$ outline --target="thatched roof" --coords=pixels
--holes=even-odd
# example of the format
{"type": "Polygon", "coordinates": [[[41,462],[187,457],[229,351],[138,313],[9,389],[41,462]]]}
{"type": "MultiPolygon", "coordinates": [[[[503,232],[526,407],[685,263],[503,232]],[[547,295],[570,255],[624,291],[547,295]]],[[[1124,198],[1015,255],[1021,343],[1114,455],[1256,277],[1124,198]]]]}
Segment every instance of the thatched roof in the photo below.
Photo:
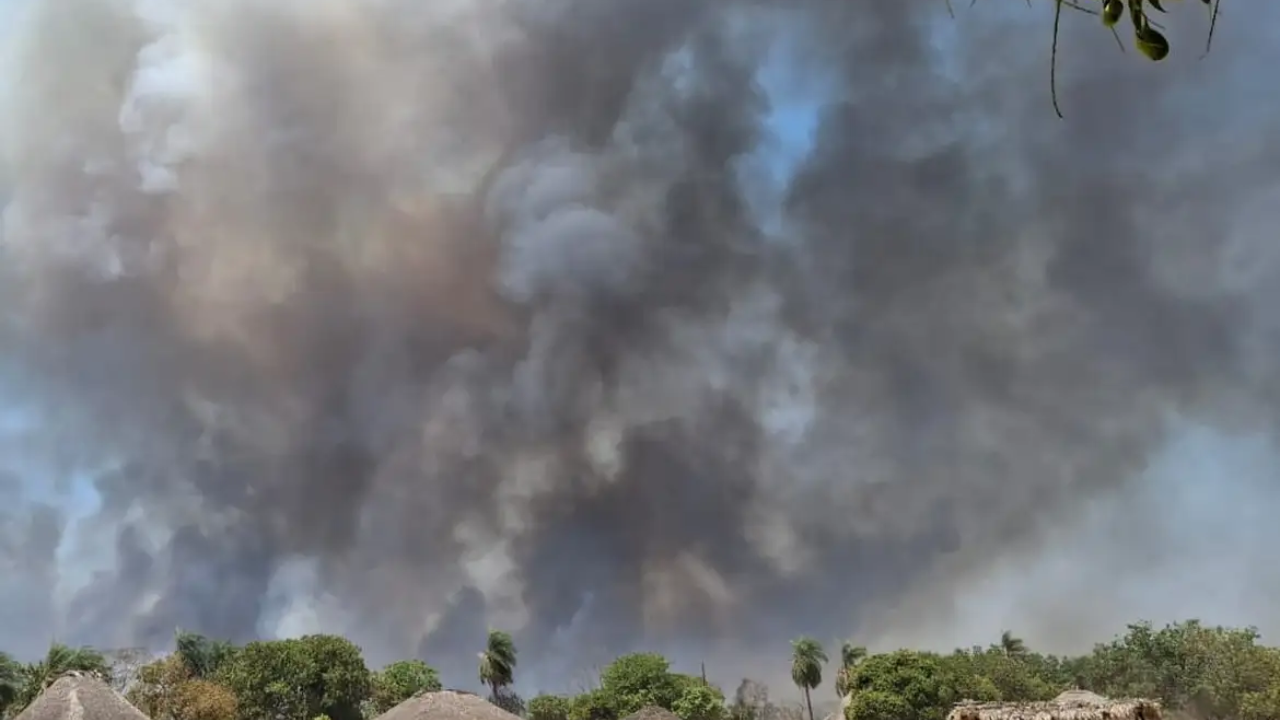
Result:
{"type": "Polygon", "coordinates": [[[647,706],[632,714],[622,720],[680,720],[676,714],[668,710],[654,706],[647,706]]]}
{"type": "Polygon", "coordinates": [[[1077,688],[1068,690],[1063,692],[1054,698],[1052,702],[1063,705],[1092,705],[1096,706],[1107,705],[1110,701],[1105,697],[1087,690],[1077,688]]]}
{"type": "Polygon", "coordinates": [[[455,691],[439,691],[441,692],[424,693],[406,700],[379,716],[377,720],[520,720],[518,717],[488,702],[475,694],[455,691]]]}
{"type": "Polygon", "coordinates": [[[1068,690],[1051,701],[1026,703],[979,703],[967,701],[959,704],[949,714],[947,720],[1161,720],[1161,709],[1158,702],[1144,699],[1109,699],[1084,690],[1068,690]]]}
{"type": "Polygon", "coordinates": [[[61,676],[48,687],[26,708],[14,720],[148,720],[147,716],[132,705],[102,680],[87,674],[72,672],[61,676]]]}

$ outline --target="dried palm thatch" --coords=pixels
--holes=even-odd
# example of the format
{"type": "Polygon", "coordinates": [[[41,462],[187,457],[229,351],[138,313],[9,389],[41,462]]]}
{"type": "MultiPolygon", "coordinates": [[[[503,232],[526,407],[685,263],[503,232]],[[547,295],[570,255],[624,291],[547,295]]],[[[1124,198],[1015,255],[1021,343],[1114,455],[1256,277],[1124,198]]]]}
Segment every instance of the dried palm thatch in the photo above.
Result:
{"type": "Polygon", "coordinates": [[[449,690],[437,692],[424,693],[408,699],[379,716],[377,720],[521,720],[516,716],[499,708],[474,694],[449,690]]]}
{"type": "Polygon", "coordinates": [[[51,684],[28,706],[14,720],[148,720],[147,716],[132,705],[102,680],[88,673],[72,672],[63,675],[51,684]]]}
{"type": "Polygon", "coordinates": [[[1161,709],[1158,702],[1144,699],[1109,699],[1084,690],[1070,690],[1047,702],[1015,703],[980,703],[968,701],[959,704],[949,714],[947,720],[1161,720],[1161,709]]]}

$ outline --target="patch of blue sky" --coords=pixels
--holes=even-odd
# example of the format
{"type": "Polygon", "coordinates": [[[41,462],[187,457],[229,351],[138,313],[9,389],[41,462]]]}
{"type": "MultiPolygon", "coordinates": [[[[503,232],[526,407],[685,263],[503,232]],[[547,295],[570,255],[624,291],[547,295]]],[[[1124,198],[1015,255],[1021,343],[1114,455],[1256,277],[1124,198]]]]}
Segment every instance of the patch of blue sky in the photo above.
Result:
{"type": "Polygon", "coordinates": [[[812,74],[801,68],[797,60],[797,37],[783,26],[756,78],[767,100],[769,110],[763,121],[764,137],[753,153],[738,163],[737,172],[758,222],[767,235],[779,236],[783,228],[785,192],[796,172],[812,151],[822,111],[831,99],[829,78],[812,74]]]}

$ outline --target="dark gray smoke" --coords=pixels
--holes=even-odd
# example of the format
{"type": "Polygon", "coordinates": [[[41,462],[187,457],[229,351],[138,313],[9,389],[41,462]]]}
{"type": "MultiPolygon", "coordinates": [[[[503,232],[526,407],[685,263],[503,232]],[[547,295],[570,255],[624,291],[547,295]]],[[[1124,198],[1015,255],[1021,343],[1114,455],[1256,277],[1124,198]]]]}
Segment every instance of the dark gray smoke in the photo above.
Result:
{"type": "MultiPolygon", "coordinates": [[[[1169,513],[1143,499],[1173,491],[1146,471],[1189,426],[1269,437],[1280,405],[1275,305],[1280,268],[1266,230],[1274,226],[1280,114],[1257,71],[1280,59],[1265,31],[1280,9],[1222,19],[1215,53],[1196,62],[1208,21],[1190,4],[1173,12],[1174,57],[1158,66],[1119,52],[1094,17],[1067,17],[1058,83],[1067,121],[1052,116],[1047,74],[1050,6],[983,3],[951,25],[941,3],[729,0],[277,0],[34,0],[14,11],[5,75],[0,347],[13,414],[0,534],[0,641],[29,654],[54,637],[103,645],[168,644],[175,625],[237,640],[321,630],[353,637],[375,663],[421,653],[465,685],[487,626],[516,631],[526,683],[563,688],[582,669],[624,649],[660,648],[685,663],[728,657],[713,672],[784,676],[788,639],[801,633],[889,640],[967,617],[952,604],[998,568],[1034,566],[1047,589],[1016,615],[1031,639],[1106,636],[1124,619],[1102,606],[1152,586],[1146,568],[1192,575],[1252,543],[1277,542],[1270,517],[1241,514],[1234,543],[1174,564],[1169,513]],[[821,87],[823,108],[811,151],[777,183],[765,161],[776,138],[764,67],[794,87],[821,87]],[[1059,600],[1082,575],[1042,569],[1104,560],[1119,576],[1092,593],[1094,612],[1062,614],[1059,600]],[[1097,552],[1063,554],[1087,509],[1118,533],[1097,552]]],[[[1258,598],[1277,572],[1239,563],[1231,596],[1258,598]]],[[[1263,486],[1206,496],[1223,518],[1269,497],[1263,486]]],[[[1149,592],[1141,612],[1219,612],[1149,592]]],[[[993,638],[1004,617],[971,622],[993,638]]]]}

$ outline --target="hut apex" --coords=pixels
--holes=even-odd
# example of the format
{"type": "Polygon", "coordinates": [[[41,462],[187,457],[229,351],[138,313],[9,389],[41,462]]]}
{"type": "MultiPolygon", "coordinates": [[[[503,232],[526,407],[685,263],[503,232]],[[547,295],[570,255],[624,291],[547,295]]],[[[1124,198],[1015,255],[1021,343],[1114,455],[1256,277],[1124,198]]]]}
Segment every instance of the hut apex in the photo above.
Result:
{"type": "Polygon", "coordinates": [[[14,720],[148,720],[147,716],[132,705],[100,678],[87,673],[71,672],[61,676],[47,687],[31,704],[19,713],[14,720]]]}
{"type": "Polygon", "coordinates": [[[1022,703],[983,703],[966,701],[956,705],[948,715],[947,720],[1161,720],[1161,709],[1159,703],[1152,700],[1131,698],[1121,699],[1109,699],[1084,690],[1070,690],[1049,701],[1022,703]]]}
{"type": "Polygon", "coordinates": [[[520,718],[488,702],[474,693],[450,690],[424,693],[408,699],[379,716],[376,720],[520,720],[520,718]]]}

